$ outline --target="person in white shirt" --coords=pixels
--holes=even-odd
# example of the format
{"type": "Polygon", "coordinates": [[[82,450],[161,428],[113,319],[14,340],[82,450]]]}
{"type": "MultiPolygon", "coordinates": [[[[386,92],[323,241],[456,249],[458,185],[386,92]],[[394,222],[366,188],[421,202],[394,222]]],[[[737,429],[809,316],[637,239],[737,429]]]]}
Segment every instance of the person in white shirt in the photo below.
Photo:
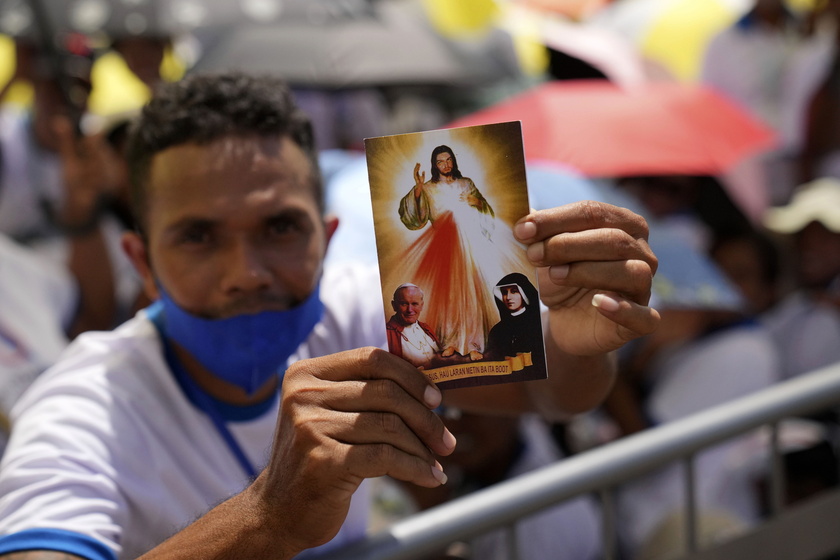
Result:
{"type": "Polygon", "coordinates": [[[69,342],[68,332],[78,310],[78,289],[68,271],[34,255],[32,251],[0,233],[0,458],[3,454],[10,427],[9,416],[13,405],[40,373],[53,364],[69,342]]]}
{"type": "Polygon", "coordinates": [[[823,177],[797,187],[789,204],[768,209],[763,222],[767,228],[787,239],[794,249],[795,271],[794,288],[764,315],[764,321],[775,339],[783,360],[783,378],[789,379],[840,361],[840,346],[836,343],[840,335],[840,179],[833,177],[823,177]]]}
{"type": "MultiPolygon", "coordinates": [[[[383,306],[370,304],[373,271],[357,275],[322,267],[328,242],[339,222],[326,214],[310,122],[294,105],[288,87],[278,79],[230,73],[192,76],[159,89],[134,128],[128,150],[139,232],[126,232],[122,245],[143,279],[145,291],[156,303],[113,332],[89,333],[77,338],[57,365],[41,376],[13,411],[13,433],[0,468],[0,559],[59,559],[72,555],[91,560],[123,558],[291,558],[320,545],[340,546],[363,535],[367,502],[364,479],[385,475],[430,488],[447,482],[436,456],[451,454],[457,442],[434,411],[444,396],[416,367],[384,350],[383,306]]],[[[517,239],[528,246],[528,258],[540,271],[542,299],[547,308],[546,346],[551,370],[547,380],[447,392],[446,402],[461,409],[513,414],[535,411],[552,418],[590,409],[602,399],[614,378],[614,349],[655,330],[660,316],[648,303],[657,260],[647,243],[648,227],[643,218],[626,209],[595,202],[584,202],[526,215],[514,226],[517,239]]]]}

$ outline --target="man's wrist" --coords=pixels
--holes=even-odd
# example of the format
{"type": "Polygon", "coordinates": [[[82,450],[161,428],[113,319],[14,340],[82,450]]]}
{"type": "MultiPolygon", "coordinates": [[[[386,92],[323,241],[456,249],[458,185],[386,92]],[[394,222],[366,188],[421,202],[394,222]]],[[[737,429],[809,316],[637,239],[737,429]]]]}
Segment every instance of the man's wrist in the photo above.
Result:
{"type": "Polygon", "coordinates": [[[284,515],[279,509],[275,501],[270,498],[266,489],[266,473],[262,472],[253,483],[236,498],[241,500],[241,505],[246,511],[251,520],[251,526],[253,542],[260,543],[257,548],[264,546],[274,552],[272,558],[283,559],[291,559],[305,549],[291,546],[286,535],[286,526],[283,522],[284,515]]]}
{"type": "Polygon", "coordinates": [[[99,216],[78,223],[72,222],[67,223],[59,222],[56,223],[57,226],[65,236],[72,238],[82,237],[86,237],[98,232],[99,230],[99,216]]]}

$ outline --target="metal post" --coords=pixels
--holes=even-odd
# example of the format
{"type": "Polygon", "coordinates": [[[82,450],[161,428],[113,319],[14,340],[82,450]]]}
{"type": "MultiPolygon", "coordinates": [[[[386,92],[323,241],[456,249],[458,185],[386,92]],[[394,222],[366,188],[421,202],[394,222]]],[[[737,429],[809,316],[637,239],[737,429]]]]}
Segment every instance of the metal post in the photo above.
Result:
{"type": "MultiPolygon", "coordinates": [[[[616,560],[615,504],[610,493],[628,480],[702,452],[716,444],[782,419],[837,406],[840,401],[840,364],[835,364],[741,398],[577,455],[415,515],[394,524],[386,530],[338,551],[333,550],[316,557],[325,560],[414,560],[434,553],[449,543],[497,529],[563,501],[588,493],[599,493],[603,503],[603,523],[604,559],[616,560]]],[[[792,509],[778,518],[783,522],[797,522],[792,509]]],[[[686,495],[690,503],[689,517],[694,514],[694,488],[686,495]]],[[[794,558],[785,550],[778,550],[774,558],[794,558]]],[[[693,471],[697,466],[686,462],[687,471],[693,471]]],[[[711,558],[703,550],[692,554],[711,558]]],[[[694,479],[694,472],[688,472],[687,481],[694,479]]]]}
{"type": "Polygon", "coordinates": [[[770,518],[774,517],[780,514],[784,506],[785,484],[785,470],[779,442],[779,422],[774,422],[770,424],[770,459],[771,463],[770,467],[771,477],[769,489],[770,493],[769,499],[770,505],[770,518]]]}
{"type": "Polygon", "coordinates": [[[517,525],[516,523],[512,523],[505,526],[505,535],[508,552],[507,556],[509,560],[519,560],[519,551],[517,531],[516,532],[517,525]]]}
{"type": "Polygon", "coordinates": [[[695,461],[696,455],[692,453],[684,459],[684,466],[685,516],[685,550],[686,554],[694,553],[697,549],[697,510],[695,461]]]}
{"type": "Polygon", "coordinates": [[[617,534],[616,511],[614,496],[612,487],[606,487],[598,491],[602,507],[602,530],[603,556],[604,560],[615,560],[617,557],[617,534]]]}

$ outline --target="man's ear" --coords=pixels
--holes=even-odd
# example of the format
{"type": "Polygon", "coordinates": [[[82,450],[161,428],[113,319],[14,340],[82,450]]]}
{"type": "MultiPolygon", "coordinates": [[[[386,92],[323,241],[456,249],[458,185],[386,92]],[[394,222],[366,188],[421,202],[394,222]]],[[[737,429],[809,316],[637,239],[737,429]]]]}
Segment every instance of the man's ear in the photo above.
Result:
{"type": "Polygon", "coordinates": [[[121,242],[122,248],[137,272],[141,276],[144,292],[152,301],[157,300],[159,296],[155,279],[150,263],[146,244],[142,237],[137,233],[132,231],[127,231],[122,235],[121,242]]]}
{"type": "Polygon", "coordinates": [[[325,229],[326,233],[327,246],[329,246],[329,243],[336,231],[339,225],[339,218],[333,214],[327,214],[324,218],[325,229]]]}

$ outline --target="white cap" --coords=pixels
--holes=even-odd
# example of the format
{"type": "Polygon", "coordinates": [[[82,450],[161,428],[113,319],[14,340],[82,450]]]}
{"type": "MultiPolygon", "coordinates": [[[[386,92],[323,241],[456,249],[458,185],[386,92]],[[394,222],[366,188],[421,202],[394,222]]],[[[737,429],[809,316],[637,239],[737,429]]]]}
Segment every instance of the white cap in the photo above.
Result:
{"type": "Polygon", "coordinates": [[[787,206],[769,208],[764,217],[764,224],[768,229],[780,233],[788,234],[800,231],[810,223],[816,221],[835,233],[840,233],[840,179],[827,177],[814,180],[798,187],[787,206]]]}

